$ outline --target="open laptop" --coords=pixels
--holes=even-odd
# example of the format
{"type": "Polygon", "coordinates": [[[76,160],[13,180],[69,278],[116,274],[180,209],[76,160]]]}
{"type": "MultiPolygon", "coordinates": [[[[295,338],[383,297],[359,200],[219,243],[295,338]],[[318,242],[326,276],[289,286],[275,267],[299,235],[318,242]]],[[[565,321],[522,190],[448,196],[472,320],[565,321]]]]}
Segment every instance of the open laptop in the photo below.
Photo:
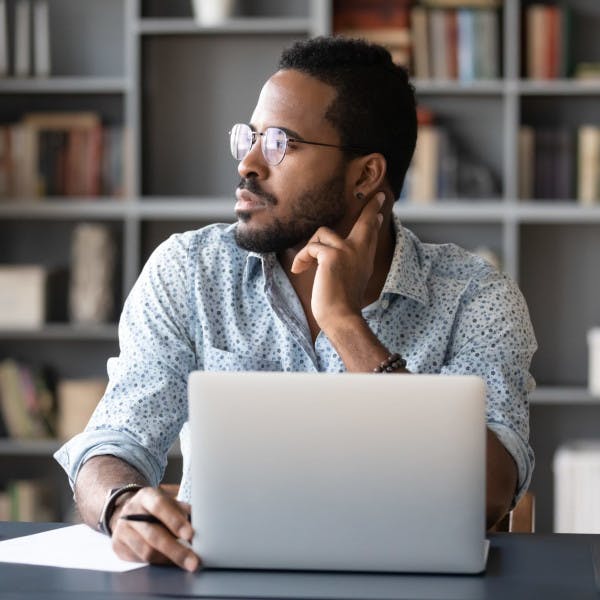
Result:
{"type": "Polygon", "coordinates": [[[224,568],[328,570],[451,573],[478,573],[485,569],[485,383],[475,376],[339,374],[248,372],[197,372],[189,376],[189,418],[191,443],[193,548],[201,557],[205,567],[224,568]]]}

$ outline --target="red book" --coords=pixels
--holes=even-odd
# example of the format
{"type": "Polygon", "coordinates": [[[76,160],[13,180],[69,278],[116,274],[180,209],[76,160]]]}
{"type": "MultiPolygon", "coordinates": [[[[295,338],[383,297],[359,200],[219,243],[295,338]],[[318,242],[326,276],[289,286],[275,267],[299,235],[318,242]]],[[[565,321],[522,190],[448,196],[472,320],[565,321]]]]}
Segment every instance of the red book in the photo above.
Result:
{"type": "Polygon", "coordinates": [[[409,28],[409,12],[414,0],[334,0],[333,25],[334,33],[340,30],[390,27],[409,28]]]}
{"type": "Polygon", "coordinates": [[[456,9],[446,11],[445,20],[446,18],[446,28],[447,68],[447,74],[450,79],[458,79],[458,26],[456,9]]]}

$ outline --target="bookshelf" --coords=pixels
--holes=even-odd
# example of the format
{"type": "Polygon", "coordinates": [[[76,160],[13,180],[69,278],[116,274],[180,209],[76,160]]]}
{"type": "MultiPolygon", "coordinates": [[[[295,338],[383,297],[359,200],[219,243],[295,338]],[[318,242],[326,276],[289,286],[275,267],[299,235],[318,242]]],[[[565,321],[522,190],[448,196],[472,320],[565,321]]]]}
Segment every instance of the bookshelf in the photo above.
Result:
{"type": "MultiPolygon", "coordinates": [[[[119,308],[152,250],[171,233],[234,219],[232,193],[237,181],[236,164],[229,158],[225,133],[232,122],[249,117],[263,81],[273,72],[280,50],[295,40],[332,31],[333,0],[246,0],[232,19],[219,26],[201,27],[193,20],[188,0],[107,0],[101,3],[77,0],[51,0],[52,77],[44,79],[0,79],[0,124],[18,120],[24,112],[36,110],[96,110],[105,122],[124,125],[131,137],[126,194],[119,198],[0,199],[0,261],[12,263],[38,262],[47,266],[68,265],[69,237],[76,223],[88,221],[106,224],[116,236],[119,259],[115,301],[119,308]],[[70,31],[73,35],[52,35],[58,31],[70,31]]],[[[405,223],[426,241],[453,241],[471,249],[485,244],[499,255],[504,269],[519,282],[527,299],[540,346],[532,367],[539,386],[532,398],[532,440],[538,460],[532,488],[538,495],[538,530],[550,532],[552,520],[552,452],[567,438],[600,434],[600,400],[587,394],[586,329],[600,324],[600,280],[593,276],[600,251],[600,205],[582,208],[573,198],[522,201],[519,197],[518,135],[521,124],[563,124],[573,128],[590,121],[600,125],[600,82],[565,79],[530,81],[522,76],[521,12],[533,3],[526,0],[505,0],[500,9],[501,78],[463,83],[453,80],[415,79],[418,101],[432,109],[462,146],[485,161],[497,183],[497,193],[489,198],[453,198],[427,205],[398,202],[395,209],[405,223]]],[[[116,322],[92,328],[73,327],[67,323],[50,323],[37,331],[0,331],[0,359],[12,356],[52,366],[59,377],[103,376],[107,358],[118,353],[116,322]]],[[[593,34],[600,22],[600,6],[596,0],[567,0],[577,17],[579,39],[573,53],[577,60],[599,60],[600,44],[593,34]]],[[[14,459],[37,468],[51,463],[52,442],[25,453],[18,441],[0,440],[0,463],[14,459]]],[[[175,460],[171,480],[176,479],[178,466],[175,460]]],[[[8,0],[9,22],[14,1],[8,0]]]]}

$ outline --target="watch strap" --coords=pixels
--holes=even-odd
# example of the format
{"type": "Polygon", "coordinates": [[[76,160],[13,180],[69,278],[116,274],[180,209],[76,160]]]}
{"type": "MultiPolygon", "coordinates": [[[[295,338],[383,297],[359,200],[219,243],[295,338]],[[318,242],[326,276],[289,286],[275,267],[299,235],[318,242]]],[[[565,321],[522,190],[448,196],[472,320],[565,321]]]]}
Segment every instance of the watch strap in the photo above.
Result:
{"type": "Polygon", "coordinates": [[[143,486],[138,484],[130,483],[123,486],[111,489],[108,493],[97,524],[99,531],[110,537],[112,536],[112,531],[110,527],[110,521],[114,512],[117,499],[121,496],[126,493],[139,491],[143,486]]]}

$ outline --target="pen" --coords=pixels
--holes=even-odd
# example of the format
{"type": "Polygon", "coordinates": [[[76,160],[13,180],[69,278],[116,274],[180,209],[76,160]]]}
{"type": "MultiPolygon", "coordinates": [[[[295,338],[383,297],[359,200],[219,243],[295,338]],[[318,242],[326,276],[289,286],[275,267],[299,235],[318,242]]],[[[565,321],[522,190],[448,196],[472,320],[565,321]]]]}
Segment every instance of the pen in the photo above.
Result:
{"type": "MultiPolygon", "coordinates": [[[[120,516],[120,519],[131,521],[139,522],[143,522],[155,524],[159,524],[163,525],[162,521],[159,520],[156,516],[149,514],[129,514],[120,516]]],[[[188,521],[191,522],[191,515],[188,514],[188,521]]]]}

